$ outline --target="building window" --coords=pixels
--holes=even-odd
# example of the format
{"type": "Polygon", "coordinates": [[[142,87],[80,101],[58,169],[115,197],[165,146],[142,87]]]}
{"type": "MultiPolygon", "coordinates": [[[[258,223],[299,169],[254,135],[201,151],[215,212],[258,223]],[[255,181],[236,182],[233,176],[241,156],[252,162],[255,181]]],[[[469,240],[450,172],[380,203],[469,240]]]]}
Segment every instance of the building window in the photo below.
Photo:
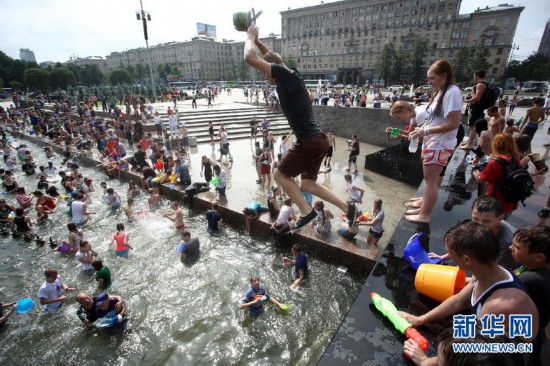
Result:
{"type": "Polygon", "coordinates": [[[496,25],[496,19],[494,18],[493,17],[490,21],[490,25],[496,25]]]}
{"type": "Polygon", "coordinates": [[[492,74],[496,74],[498,70],[497,68],[493,68],[492,70],[492,74]]]}
{"type": "Polygon", "coordinates": [[[478,43],[478,40],[473,40],[472,45],[473,47],[477,47],[478,43]]]}
{"type": "Polygon", "coordinates": [[[487,38],[485,39],[483,44],[486,46],[491,46],[493,43],[493,39],[491,38],[487,38]]]}
{"type": "Polygon", "coordinates": [[[497,54],[498,55],[502,55],[503,51],[503,48],[498,48],[497,51],[496,55],[497,54]]]}
{"type": "Polygon", "coordinates": [[[504,24],[509,24],[511,19],[509,18],[511,17],[505,17],[504,20],[504,24]]]}
{"type": "Polygon", "coordinates": [[[495,64],[500,64],[501,59],[500,58],[496,58],[495,60],[495,64]]]}

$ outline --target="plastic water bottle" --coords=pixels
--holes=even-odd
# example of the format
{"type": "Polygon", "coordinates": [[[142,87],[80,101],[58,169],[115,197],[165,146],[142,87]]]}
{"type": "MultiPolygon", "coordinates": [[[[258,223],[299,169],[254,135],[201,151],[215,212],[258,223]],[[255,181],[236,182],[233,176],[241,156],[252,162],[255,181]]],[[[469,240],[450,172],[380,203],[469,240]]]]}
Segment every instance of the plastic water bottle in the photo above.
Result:
{"type": "Polygon", "coordinates": [[[418,138],[414,138],[410,140],[409,146],[408,148],[410,153],[415,153],[417,151],[419,142],[418,138]]]}
{"type": "Polygon", "coordinates": [[[399,135],[399,129],[397,128],[393,128],[391,131],[391,136],[395,138],[397,138],[399,135]]]}

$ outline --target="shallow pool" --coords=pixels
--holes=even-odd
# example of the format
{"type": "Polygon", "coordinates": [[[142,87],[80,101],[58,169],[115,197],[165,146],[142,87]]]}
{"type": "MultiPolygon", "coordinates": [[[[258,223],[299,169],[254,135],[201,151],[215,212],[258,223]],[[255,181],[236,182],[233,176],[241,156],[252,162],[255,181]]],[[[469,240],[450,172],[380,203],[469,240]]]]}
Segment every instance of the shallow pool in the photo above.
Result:
{"type": "MultiPolygon", "coordinates": [[[[96,191],[92,195],[91,211],[97,211],[84,227],[85,236],[112,272],[114,283],[110,293],[122,296],[129,309],[131,319],[124,333],[110,336],[101,331],[85,331],[75,313],[78,307],[74,294],[69,294],[70,300],[55,314],[43,314],[39,306],[31,313],[22,315],[14,314],[0,331],[0,364],[11,365],[40,364],[44,365],[163,364],[315,364],[358,293],[364,277],[341,273],[336,266],[309,257],[311,277],[297,292],[289,289],[294,270],[282,268],[282,258],[290,249],[280,249],[271,244],[268,238],[250,237],[241,230],[227,227],[221,236],[209,236],[201,214],[184,209],[186,221],[193,235],[201,239],[201,259],[191,267],[182,264],[176,251],[180,236],[175,233],[172,222],[154,213],[134,224],[128,224],[123,212],[109,213],[101,200],[99,183],[108,177],[92,168],[82,167],[83,174],[92,178],[96,191]],[[290,306],[287,314],[268,304],[260,319],[251,321],[237,305],[248,286],[248,278],[258,274],[271,295],[290,306]],[[126,223],[130,242],[137,250],[127,259],[116,258],[109,243],[117,222],[126,223]]],[[[93,292],[96,286],[95,279],[80,275],[80,265],[74,258],[52,250],[47,244],[41,247],[10,237],[0,237],[0,301],[7,302],[30,296],[38,303],[37,292],[44,279],[43,270],[48,267],[56,268],[69,286],[77,287],[79,291],[93,292]]],[[[59,207],[47,224],[35,225],[35,231],[46,240],[50,236],[59,241],[69,236],[65,225],[70,221],[61,202],[59,207]]],[[[31,192],[35,189],[37,180],[17,172],[18,182],[31,192]]],[[[107,179],[108,184],[120,193],[125,203],[127,184],[107,179]]],[[[29,144],[39,165],[46,164],[46,158],[39,147],[29,144]]],[[[136,211],[146,206],[146,198],[142,192],[135,205],[136,211]]],[[[56,156],[54,166],[59,166],[61,158],[56,156]]],[[[15,197],[10,196],[7,200],[14,205],[15,197]]],[[[167,209],[170,201],[164,200],[163,207],[167,209]]]]}

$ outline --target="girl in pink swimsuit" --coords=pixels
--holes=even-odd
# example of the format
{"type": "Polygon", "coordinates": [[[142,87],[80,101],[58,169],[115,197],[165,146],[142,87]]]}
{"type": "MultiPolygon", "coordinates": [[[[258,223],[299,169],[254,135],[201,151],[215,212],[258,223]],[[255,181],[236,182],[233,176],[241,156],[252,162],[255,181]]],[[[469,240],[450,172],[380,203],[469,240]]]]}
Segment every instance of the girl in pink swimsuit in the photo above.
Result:
{"type": "Polygon", "coordinates": [[[128,242],[128,234],[124,231],[125,229],[124,224],[118,223],[116,227],[117,231],[113,236],[110,246],[116,242],[116,247],[115,251],[117,256],[127,257],[129,249],[134,249],[128,242]]]}

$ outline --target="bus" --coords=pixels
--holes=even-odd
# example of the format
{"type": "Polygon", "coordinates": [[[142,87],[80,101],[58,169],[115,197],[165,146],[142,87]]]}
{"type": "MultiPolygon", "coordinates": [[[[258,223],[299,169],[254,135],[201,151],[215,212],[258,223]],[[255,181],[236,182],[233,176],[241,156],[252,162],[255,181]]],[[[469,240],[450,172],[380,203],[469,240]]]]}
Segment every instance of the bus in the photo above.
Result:
{"type": "Polygon", "coordinates": [[[317,89],[329,87],[331,83],[328,79],[305,79],[303,80],[307,89],[317,89]]]}
{"type": "Polygon", "coordinates": [[[173,81],[168,83],[168,87],[171,88],[176,88],[183,91],[194,90],[198,88],[198,84],[197,82],[185,81],[173,81]]]}
{"type": "Polygon", "coordinates": [[[524,82],[521,89],[525,92],[530,92],[545,93],[547,89],[547,82],[541,81],[527,81],[525,82],[524,82]]]}

